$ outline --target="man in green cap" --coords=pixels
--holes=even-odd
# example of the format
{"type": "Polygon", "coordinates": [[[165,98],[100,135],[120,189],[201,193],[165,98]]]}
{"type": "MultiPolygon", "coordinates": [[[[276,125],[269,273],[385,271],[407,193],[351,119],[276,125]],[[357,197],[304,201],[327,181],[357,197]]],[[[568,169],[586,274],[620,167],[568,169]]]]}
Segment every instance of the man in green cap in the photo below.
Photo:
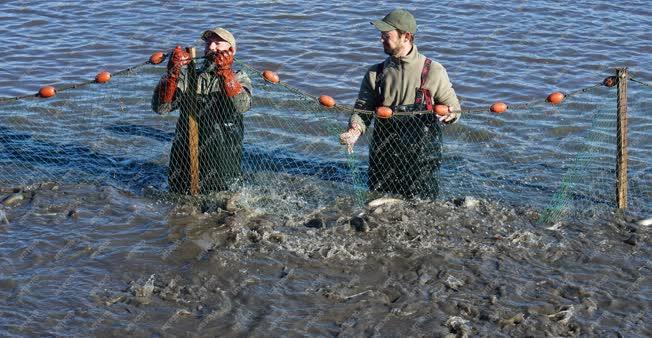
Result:
{"type": "Polygon", "coordinates": [[[152,97],[152,109],[159,114],[166,114],[178,108],[180,112],[169,160],[168,181],[170,191],[183,194],[196,193],[205,194],[210,192],[226,190],[239,182],[241,177],[241,163],[243,152],[243,113],[249,110],[251,103],[252,84],[246,73],[232,70],[236,48],[236,40],[230,32],[223,28],[215,28],[205,31],[201,36],[204,41],[204,61],[198,69],[189,69],[190,55],[178,46],[170,55],[166,73],[157,86],[152,97]],[[190,145],[192,137],[189,131],[191,124],[197,126],[198,135],[197,139],[199,179],[195,188],[191,188],[191,149],[190,145]]]}
{"type": "Polygon", "coordinates": [[[415,18],[408,10],[397,9],[387,14],[383,19],[371,22],[379,31],[385,53],[389,55],[384,61],[369,68],[362,82],[355,108],[369,111],[370,114],[355,113],[351,116],[348,130],[339,136],[341,143],[347,145],[349,153],[360,136],[365,133],[373,121],[374,125],[369,152],[368,186],[371,191],[431,199],[436,198],[439,190],[437,177],[441,161],[442,136],[441,124],[455,123],[459,118],[460,104],[444,67],[419,53],[414,42],[417,26],[415,18]],[[395,115],[389,118],[379,118],[370,113],[383,106],[391,108],[395,115]],[[436,103],[448,106],[448,113],[444,116],[439,116],[432,112],[436,103]],[[432,111],[428,113],[412,113],[424,111],[432,111]]]}

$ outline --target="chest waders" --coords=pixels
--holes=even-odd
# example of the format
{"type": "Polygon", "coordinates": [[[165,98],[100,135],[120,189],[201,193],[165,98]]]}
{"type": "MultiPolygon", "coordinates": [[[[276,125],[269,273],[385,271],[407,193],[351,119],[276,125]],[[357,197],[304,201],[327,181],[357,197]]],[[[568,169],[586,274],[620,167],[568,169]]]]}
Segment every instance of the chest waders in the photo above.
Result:
{"type": "MultiPolygon", "coordinates": [[[[410,198],[417,197],[427,199],[435,199],[438,194],[438,174],[441,162],[442,152],[442,142],[441,127],[434,113],[429,114],[395,115],[387,119],[375,119],[369,159],[368,185],[370,190],[385,193],[397,194],[410,198]]],[[[391,107],[394,112],[410,112],[427,110],[432,111],[433,104],[429,90],[424,88],[432,60],[426,58],[421,75],[421,84],[417,91],[414,104],[391,107]]],[[[382,81],[383,63],[379,63],[377,70],[376,89],[377,101],[382,103],[384,99],[382,92],[382,81]]]]}
{"type": "MultiPolygon", "coordinates": [[[[190,162],[188,144],[188,129],[190,108],[196,116],[199,134],[199,194],[206,194],[212,192],[228,190],[232,185],[238,183],[242,177],[241,164],[243,152],[243,114],[237,112],[231,99],[226,96],[223,91],[211,91],[199,93],[187,92],[180,93],[181,111],[176,127],[175,136],[171,151],[168,178],[169,188],[172,192],[190,194],[190,162]]],[[[219,81],[214,77],[211,81],[219,81]]]]}

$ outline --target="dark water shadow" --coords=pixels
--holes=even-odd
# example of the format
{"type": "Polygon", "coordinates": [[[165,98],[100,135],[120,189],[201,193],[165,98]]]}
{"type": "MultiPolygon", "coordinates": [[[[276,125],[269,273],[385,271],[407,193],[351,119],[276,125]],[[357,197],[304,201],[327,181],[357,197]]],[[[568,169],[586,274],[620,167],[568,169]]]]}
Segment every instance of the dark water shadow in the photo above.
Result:
{"type": "Polygon", "coordinates": [[[132,191],[138,191],[147,186],[160,186],[161,182],[165,183],[167,168],[159,164],[127,157],[120,157],[99,153],[85,146],[63,143],[48,142],[36,139],[31,134],[17,132],[8,128],[0,126],[0,164],[25,166],[25,175],[30,177],[16,177],[9,180],[15,180],[21,182],[30,182],[46,179],[60,181],[89,182],[113,185],[132,191]]]}
{"type": "Polygon", "coordinates": [[[174,138],[174,133],[151,127],[142,125],[122,124],[115,124],[107,127],[104,129],[117,135],[128,136],[137,136],[146,137],[157,141],[164,142],[169,142],[174,138]]]}

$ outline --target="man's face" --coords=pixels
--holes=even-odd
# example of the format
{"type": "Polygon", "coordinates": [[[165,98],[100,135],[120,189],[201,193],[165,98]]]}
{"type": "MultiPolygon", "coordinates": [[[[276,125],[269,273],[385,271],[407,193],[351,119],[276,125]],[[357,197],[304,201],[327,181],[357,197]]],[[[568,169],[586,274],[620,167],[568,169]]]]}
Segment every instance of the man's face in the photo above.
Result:
{"type": "Polygon", "coordinates": [[[387,54],[391,56],[397,55],[405,45],[409,42],[407,38],[407,34],[400,36],[397,30],[393,30],[391,31],[381,32],[380,37],[381,35],[381,41],[383,45],[384,51],[387,54]]]}
{"type": "Polygon", "coordinates": [[[215,34],[211,34],[205,41],[205,52],[204,50],[205,55],[214,54],[218,52],[228,50],[231,46],[231,44],[215,34]]]}

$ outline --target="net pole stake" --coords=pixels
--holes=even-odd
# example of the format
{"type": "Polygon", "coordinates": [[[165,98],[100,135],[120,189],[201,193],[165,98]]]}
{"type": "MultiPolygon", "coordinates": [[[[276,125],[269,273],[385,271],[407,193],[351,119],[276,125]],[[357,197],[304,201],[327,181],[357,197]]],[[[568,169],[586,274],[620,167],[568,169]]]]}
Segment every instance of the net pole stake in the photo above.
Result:
{"type": "Polygon", "coordinates": [[[191,88],[190,92],[193,98],[191,101],[192,106],[189,114],[188,128],[189,142],[190,178],[190,189],[191,195],[196,196],[199,192],[199,174],[200,170],[199,161],[199,145],[198,124],[195,110],[196,106],[194,98],[199,94],[199,88],[197,84],[196,67],[195,65],[196,51],[195,47],[189,47],[186,51],[190,54],[191,60],[188,70],[191,88]]]}
{"type": "Polygon", "coordinates": [[[627,136],[627,94],[628,72],[627,67],[616,68],[616,73],[618,81],[617,88],[617,160],[616,173],[617,177],[616,200],[617,208],[623,210],[627,208],[627,185],[628,187],[627,170],[628,158],[627,145],[628,141],[627,136]]]}

